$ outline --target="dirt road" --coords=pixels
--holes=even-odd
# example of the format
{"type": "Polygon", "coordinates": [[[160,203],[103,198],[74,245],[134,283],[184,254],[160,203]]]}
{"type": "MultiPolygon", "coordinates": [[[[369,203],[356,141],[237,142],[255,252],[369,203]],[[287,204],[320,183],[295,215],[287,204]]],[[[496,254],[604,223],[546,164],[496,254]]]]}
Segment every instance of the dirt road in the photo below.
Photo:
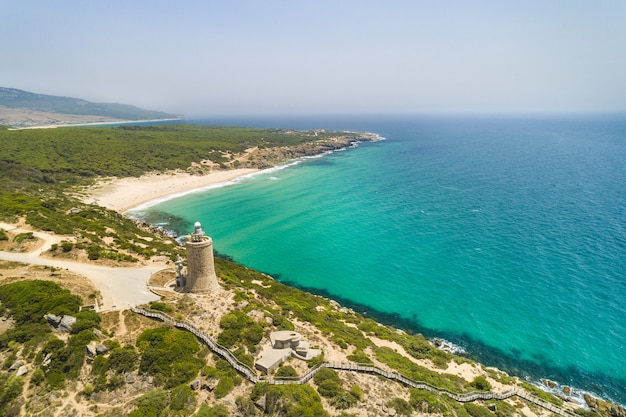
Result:
{"type": "MultiPolygon", "coordinates": [[[[157,264],[150,266],[126,268],[122,267],[107,267],[90,264],[45,258],[38,256],[50,248],[51,244],[58,242],[60,237],[42,232],[32,232],[35,236],[44,241],[44,245],[32,252],[26,253],[16,253],[0,251],[0,259],[38,265],[42,265],[65,269],[86,277],[98,288],[102,296],[102,302],[99,307],[101,311],[106,310],[125,309],[133,305],[137,305],[160,299],[159,297],[149,291],[147,287],[147,281],[152,274],[164,268],[164,265],[157,264]]],[[[0,227],[8,231],[20,233],[24,231],[12,225],[0,223],[0,227]]]]}

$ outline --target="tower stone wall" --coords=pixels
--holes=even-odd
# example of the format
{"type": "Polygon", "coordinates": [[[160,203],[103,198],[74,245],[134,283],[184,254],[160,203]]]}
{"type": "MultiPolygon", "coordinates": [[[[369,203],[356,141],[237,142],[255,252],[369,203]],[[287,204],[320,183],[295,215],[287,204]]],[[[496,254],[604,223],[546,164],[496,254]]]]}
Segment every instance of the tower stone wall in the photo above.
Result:
{"type": "Polygon", "coordinates": [[[188,236],[186,240],[187,275],[185,279],[184,292],[201,293],[211,292],[219,290],[219,286],[214,266],[214,258],[212,240],[209,236],[205,236],[202,230],[200,223],[196,222],[194,226],[194,233],[188,236]]]}

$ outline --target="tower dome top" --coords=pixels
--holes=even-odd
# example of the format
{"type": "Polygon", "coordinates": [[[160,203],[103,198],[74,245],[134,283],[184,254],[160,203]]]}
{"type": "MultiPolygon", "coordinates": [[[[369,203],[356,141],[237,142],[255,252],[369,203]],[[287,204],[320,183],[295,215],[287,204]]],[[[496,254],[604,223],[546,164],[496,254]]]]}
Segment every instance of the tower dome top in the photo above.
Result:
{"type": "Polygon", "coordinates": [[[194,223],[194,230],[191,236],[193,241],[201,241],[204,235],[204,232],[201,226],[201,223],[197,221],[197,222],[194,223]]]}

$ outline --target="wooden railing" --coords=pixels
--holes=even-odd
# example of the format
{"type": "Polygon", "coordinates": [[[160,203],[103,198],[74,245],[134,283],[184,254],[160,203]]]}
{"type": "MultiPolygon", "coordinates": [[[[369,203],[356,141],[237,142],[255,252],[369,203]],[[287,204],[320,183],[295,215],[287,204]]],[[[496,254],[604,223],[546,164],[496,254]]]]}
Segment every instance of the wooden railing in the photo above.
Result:
{"type": "Polygon", "coordinates": [[[232,367],[254,384],[263,383],[276,385],[297,384],[304,384],[311,380],[318,371],[323,368],[328,368],[345,371],[350,371],[381,376],[401,383],[407,386],[432,392],[441,395],[445,395],[459,402],[472,402],[478,400],[488,400],[492,399],[503,400],[517,396],[561,416],[570,417],[577,417],[578,415],[570,411],[543,400],[523,390],[514,389],[498,393],[492,392],[473,392],[461,394],[451,392],[425,382],[415,381],[395,371],[388,371],[372,365],[367,364],[336,362],[323,362],[313,368],[303,376],[298,378],[271,378],[259,377],[255,371],[240,361],[226,348],[217,343],[212,337],[184,322],[176,320],[163,313],[136,307],[131,307],[133,312],[152,318],[158,319],[174,326],[188,331],[194,334],[214,352],[229,362],[232,367]]]}

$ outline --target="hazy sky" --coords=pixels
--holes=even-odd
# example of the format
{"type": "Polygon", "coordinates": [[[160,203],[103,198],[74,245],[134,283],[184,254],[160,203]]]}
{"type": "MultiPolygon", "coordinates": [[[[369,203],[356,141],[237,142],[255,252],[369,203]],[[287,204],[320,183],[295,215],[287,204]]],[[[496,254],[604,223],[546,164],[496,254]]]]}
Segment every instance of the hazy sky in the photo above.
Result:
{"type": "Polygon", "coordinates": [[[626,0],[464,0],[410,1],[324,0],[122,1],[0,0],[0,86],[18,88],[39,93],[77,97],[98,102],[118,102],[188,115],[294,113],[376,113],[626,111],[626,0]]]}

